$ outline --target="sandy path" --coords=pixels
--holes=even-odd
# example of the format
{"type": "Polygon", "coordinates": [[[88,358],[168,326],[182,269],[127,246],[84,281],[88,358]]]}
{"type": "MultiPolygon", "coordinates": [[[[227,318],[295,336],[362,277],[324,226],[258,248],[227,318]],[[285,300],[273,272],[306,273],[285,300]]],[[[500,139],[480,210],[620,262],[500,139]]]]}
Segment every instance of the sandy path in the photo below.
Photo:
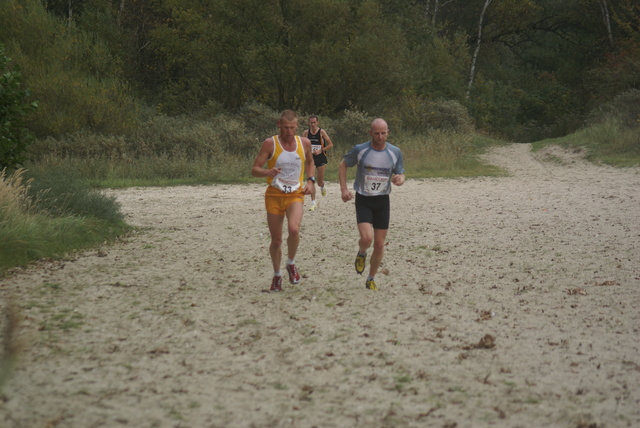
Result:
{"type": "Polygon", "coordinates": [[[392,192],[392,219],[384,265],[390,275],[378,275],[379,292],[364,290],[364,278],[352,272],[357,238],[353,203],[342,204],[335,182],[316,212],[304,214],[302,244],[296,261],[305,280],[281,293],[266,293],[271,277],[262,185],[229,185],[151,189],[136,188],[115,192],[130,222],[142,229],[120,242],[60,263],[43,263],[1,280],[0,297],[4,303],[11,295],[21,308],[23,352],[18,369],[0,397],[0,427],[479,427],[640,427],[640,170],[597,167],[559,149],[533,155],[528,144],[494,149],[485,159],[510,170],[510,177],[449,180],[412,180],[392,192]]]}

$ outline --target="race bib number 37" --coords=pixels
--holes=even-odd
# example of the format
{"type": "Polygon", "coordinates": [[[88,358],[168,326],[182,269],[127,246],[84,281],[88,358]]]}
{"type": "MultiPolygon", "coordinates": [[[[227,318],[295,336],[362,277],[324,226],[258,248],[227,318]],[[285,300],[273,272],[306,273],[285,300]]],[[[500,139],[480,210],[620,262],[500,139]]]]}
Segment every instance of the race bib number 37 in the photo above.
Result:
{"type": "Polygon", "coordinates": [[[368,193],[374,195],[378,194],[382,194],[386,192],[388,184],[388,178],[383,176],[367,175],[365,177],[365,188],[368,193]]]}

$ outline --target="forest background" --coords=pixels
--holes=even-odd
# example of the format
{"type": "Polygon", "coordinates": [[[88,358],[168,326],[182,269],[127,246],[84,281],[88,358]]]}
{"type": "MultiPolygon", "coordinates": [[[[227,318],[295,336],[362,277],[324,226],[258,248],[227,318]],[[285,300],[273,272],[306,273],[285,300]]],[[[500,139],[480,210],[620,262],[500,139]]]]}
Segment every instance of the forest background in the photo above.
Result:
{"type": "Polygon", "coordinates": [[[476,160],[475,153],[496,140],[528,142],[560,137],[575,144],[588,145],[605,160],[633,166],[640,156],[640,7],[634,0],[10,0],[0,1],[0,66],[3,78],[2,166],[28,168],[0,179],[3,218],[14,218],[1,224],[6,260],[23,253],[28,260],[50,252],[34,249],[34,242],[60,243],[73,233],[59,234],[59,224],[37,239],[24,236],[35,228],[23,223],[27,217],[97,218],[112,225],[121,222],[117,204],[90,193],[96,187],[251,181],[250,165],[261,141],[276,131],[274,122],[282,108],[293,108],[304,118],[314,112],[337,146],[327,172],[329,180],[335,179],[337,158],[354,144],[366,140],[369,121],[378,115],[389,121],[393,141],[403,145],[409,177],[482,175],[500,173],[476,160]]]}
{"type": "Polygon", "coordinates": [[[396,128],[419,130],[442,127],[448,123],[428,122],[433,103],[459,105],[470,114],[474,127],[516,141],[532,141],[569,134],[584,125],[590,113],[640,83],[640,6],[632,0],[155,0],[5,0],[0,7],[0,39],[13,63],[20,67],[24,86],[30,90],[30,98],[39,102],[39,108],[29,116],[26,126],[38,138],[60,138],[83,131],[104,135],[128,136],[142,125],[160,117],[172,118],[182,115],[211,118],[220,113],[235,113],[260,106],[278,111],[288,107],[300,112],[337,117],[351,110],[388,117],[396,128]]]}

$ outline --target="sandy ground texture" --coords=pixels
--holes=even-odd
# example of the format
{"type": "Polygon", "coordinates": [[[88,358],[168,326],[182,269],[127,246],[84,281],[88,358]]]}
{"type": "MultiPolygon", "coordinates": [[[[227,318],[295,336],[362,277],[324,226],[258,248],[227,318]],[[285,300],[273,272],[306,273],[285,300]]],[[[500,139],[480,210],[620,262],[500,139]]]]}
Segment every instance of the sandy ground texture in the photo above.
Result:
{"type": "Polygon", "coordinates": [[[533,154],[525,144],[494,149],[485,159],[508,170],[510,176],[495,178],[411,180],[391,192],[392,217],[382,273],[376,277],[379,292],[364,289],[365,278],[354,272],[357,235],[353,202],[342,203],[337,183],[331,183],[316,212],[305,211],[301,244],[296,261],[304,280],[298,285],[284,284],[284,293],[267,293],[272,273],[268,254],[269,239],[263,205],[264,185],[226,185],[167,188],[134,188],[115,192],[130,223],[140,229],[122,240],[62,262],[40,263],[2,279],[0,291],[3,307],[11,297],[20,310],[19,338],[23,345],[18,366],[0,396],[0,427],[19,427],[555,427],[640,427],[640,170],[595,166],[557,148],[533,154]]]}

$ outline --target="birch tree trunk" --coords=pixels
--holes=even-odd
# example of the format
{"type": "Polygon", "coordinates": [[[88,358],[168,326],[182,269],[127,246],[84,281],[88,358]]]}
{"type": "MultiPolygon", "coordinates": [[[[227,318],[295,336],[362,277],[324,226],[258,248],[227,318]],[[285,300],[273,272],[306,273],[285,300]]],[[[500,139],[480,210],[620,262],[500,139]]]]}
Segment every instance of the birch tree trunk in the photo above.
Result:
{"type": "Polygon", "coordinates": [[[599,5],[603,16],[603,20],[607,33],[610,45],[613,49],[614,45],[614,39],[612,31],[611,23],[611,19],[607,0],[598,0],[599,5]]]}
{"type": "Polygon", "coordinates": [[[121,0],[120,3],[119,9],[117,15],[117,26],[120,27],[121,27],[122,14],[123,14],[125,5],[125,0],[121,0]]]}
{"type": "Polygon", "coordinates": [[[442,2],[439,0],[426,0],[424,8],[425,15],[425,19],[431,21],[432,26],[436,25],[438,14],[441,8],[456,0],[449,0],[442,2]]]}
{"type": "Polygon", "coordinates": [[[432,18],[432,25],[435,26],[439,7],[439,0],[435,0],[434,8],[432,18]]]}
{"type": "Polygon", "coordinates": [[[425,1],[424,10],[424,15],[425,19],[429,20],[430,12],[431,0],[427,0],[425,1]]]}
{"type": "Polygon", "coordinates": [[[479,21],[478,28],[478,34],[477,41],[472,60],[466,96],[467,100],[469,98],[474,79],[477,59],[481,44],[482,36],[482,32],[484,16],[489,5],[491,4],[492,0],[486,0],[482,10],[479,21]]]}
{"type": "Polygon", "coordinates": [[[68,27],[71,27],[73,18],[73,11],[72,4],[72,0],[68,0],[68,27]]]}

